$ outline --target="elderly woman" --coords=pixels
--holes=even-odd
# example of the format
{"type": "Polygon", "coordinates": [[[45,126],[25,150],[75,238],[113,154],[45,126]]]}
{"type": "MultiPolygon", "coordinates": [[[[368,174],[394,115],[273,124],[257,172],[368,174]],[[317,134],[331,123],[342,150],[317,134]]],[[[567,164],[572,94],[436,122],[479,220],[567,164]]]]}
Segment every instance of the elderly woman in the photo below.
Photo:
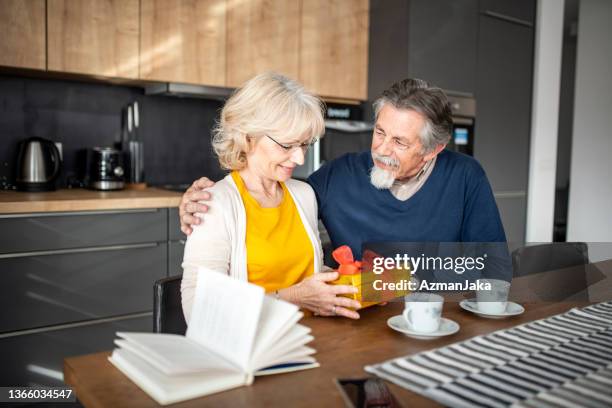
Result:
{"type": "Polygon", "coordinates": [[[265,73],[251,79],[229,99],[222,110],[220,120],[214,132],[212,144],[221,166],[231,172],[210,190],[215,199],[208,212],[205,221],[194,228],[186,243],[183,263],[182,304],[186,320],[189,321],[197,279],[206,279],[206,274],[197,270],[220,272],[264,287],[268,293],[324,316],[339,315],[356,318],[360,316],[349,308],[360,308],[359,302],[338,295],[357,292],[355,287],[342,285],[331,285],[326,283],[337,278],[337,272],[323,272],[322,253],[318,230],[317,204],[314,192],[308,184],[290,178],[296,166],[303,164],[306,150],[324,131],[321,101],[294,81],[276,73],[265,73]]]}

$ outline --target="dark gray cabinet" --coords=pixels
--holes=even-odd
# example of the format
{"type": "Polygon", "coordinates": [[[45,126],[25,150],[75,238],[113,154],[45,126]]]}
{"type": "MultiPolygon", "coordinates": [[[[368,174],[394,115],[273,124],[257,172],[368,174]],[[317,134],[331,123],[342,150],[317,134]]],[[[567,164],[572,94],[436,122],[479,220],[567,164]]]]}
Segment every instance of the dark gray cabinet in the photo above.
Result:
{"type": "Polygon", "coordinates": [[[167,241],[166,209],[134,209],[136,210],[118,211],[44,213],[18,215],[0,215],[0,253],[24,252],[102,246],[120,245],[147,242],[167,241]],[[16,233],[19,239],[15,239],[16,233]]]}
{"type": "Polygon", "coordinates": [[[184,239],[179,241],[172,241],[168,243],[168,276],[182,275],[182,265],[185,243],[184,239]]]}
{"type": "Polygon", "coordinates": [[[368,95],[370,101],[374,100],[381,92],[394,82],[402,78],[413,77],[423,79],[439,87],[456,92],[472,94],[475,90],[478,26],[478,0],[372,0],[370,6],[370,37],[369,60],[368,95]]]}
{"type": "Polygon", "coordinates": [[[0,309],[12,312],[0,314],[0,332],[6,332],[100,318],[152,310],[152,289],[154,281],[166,276],[166,242],[156,242],[108,249],[48,255],[24,256],[0,259],[3,280],[9,284],[0,286],[0,309]]]}
{"type": "Polygon", "coordinates": [[[519,247],[523,245],[526,230],[526,226],[525,222],[526,218],[526,195],[519,192],[515,193],[498,193],[495,197],[506,235],[509,244],[517,244],[512,247],[519,247]]]}
{"type": "Polygon", "coordinates": [[[408,32],[408,76],[424,79],[433,84],[449,91],[468,93],[473,93],[475,89],[477,53],[478,23],[478,0],[410,0],[408,32]]]}
{"type": "MultiPolygon", "coordinates": [[[[474,155],[484,167],[496,196],[508,241],[513,242],[524,242],[526,223],[526,200],[529,165],[534,39],[534,30],[532,26],[518,23],[482,13],[479,18],[479,30],[477,76],[476,86],[477,114],[475,133],[474,155]]],[[[524,5],[528,2],[516,2],[524,5]]]]}
{"type": "Polygon", "coordinates": [[[533,59],[533,29],[486,16],[480,16],[479,35],[476,100],[477,104],[474,155],[484,167],[494,191],[526,191],[528,172],[532,85],[533,59]]]}
{"type": "Polygon", "coordinates": [[[52,330],[16,336],[0,338],[0,360],[2,364],[0,371],[0,386],[31,386],[36,385],[59,386],[63,385],[63,358],[112,349],[116,331],[138,331],[151,332],[153,320],[150,314],[141,316],[90,325],[75,326],[58,330],[52,330]]]}
{"type": "Polygon", "coordinates": [[[179,212],[177,208],[169,208],[168,211],[168,239],[171,241],[185,240],[186,236],[182,232],[180,228],[179,212]]]}
{"type": "Polygon", "coordinates": [[[58,385],[62,383],[62,359],[67,356],[111,349],[115,332],[119,330],[150,331],[152,327],[153,285],[156,280],[177,272],[168,259],[182,259],[181,239],[176,212],[170,217],[168,208],[127,210],[0,215],[0,267],[4,280],[0,290],[0,305],[4,311],[0,317],[0,358],[3,363],[0,385],[58,385]]]}
{"type": "Polygon", "coordinates": [[[171,208],[168,212],[168,235],[169,239],[168,246],[168,276],[178,275],[182,274],[182,266],[183,255],[186,237],[180,229],[179,213],[177,208],[171,208]]]}
{"type": "Polygon", "coordinates": [[[520,23],[532,23],[535,21],[536,7],[536,0],[480,0],[480,12],[486,15],[520,23]]]}

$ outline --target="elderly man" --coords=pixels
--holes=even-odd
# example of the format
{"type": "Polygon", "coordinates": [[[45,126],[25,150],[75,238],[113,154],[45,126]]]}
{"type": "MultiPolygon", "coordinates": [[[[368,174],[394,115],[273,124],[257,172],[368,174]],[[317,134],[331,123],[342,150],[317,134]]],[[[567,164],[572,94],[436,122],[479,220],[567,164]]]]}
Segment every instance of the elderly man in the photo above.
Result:
{"type": "MultiPolygon", "coordinates": [[[[506,238],[490,185],[482,168],[476,160],[470,157],[444,149],[450,138],[452,127],[451,111],[445,92],[419,79],[406,79],[391,85],[374,104],[376,119],[370,152],[350,153],[327,163],[309,177],[308,181],[315,191],[319,206],[319,215],[328,231],[334,247],[346,244],[351,247],[357,258],[361,257],[362,243],[378,241],[415,242],[505,242],[506,238]]],[[[191,233],[190,225],[203,222],[192,213],[206,211],[208,207],[197,202],[211,198],[203,189],[213,184],[208,179],[202,178],[194,183],[183,197],[180,208],[182,230],[187,234],[191,233]]]]}

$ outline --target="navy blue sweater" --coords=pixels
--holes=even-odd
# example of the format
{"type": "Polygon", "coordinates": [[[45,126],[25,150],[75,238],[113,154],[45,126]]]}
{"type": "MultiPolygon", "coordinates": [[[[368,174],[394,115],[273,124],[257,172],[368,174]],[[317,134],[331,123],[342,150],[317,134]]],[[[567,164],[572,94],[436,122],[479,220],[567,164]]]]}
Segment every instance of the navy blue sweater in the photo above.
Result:
{"type": "Polygon", "coordinates": [[[404,242],[505,242],[506,238],[490,185],[480,164],[469,156],[445,150],[438,155],[434,169],[420,190],[406,201],[397,200],[389,190],[378,190],[370,183],[369,172],[373,165],[371,152],[351,153],[327,163],[309,177],[308,181],[315,191],[319,207],[319,215],[328,231],[334,248],[347,243],[353,251],[357,259],[361,259],[362,243],[387,241],[404,242]]]}

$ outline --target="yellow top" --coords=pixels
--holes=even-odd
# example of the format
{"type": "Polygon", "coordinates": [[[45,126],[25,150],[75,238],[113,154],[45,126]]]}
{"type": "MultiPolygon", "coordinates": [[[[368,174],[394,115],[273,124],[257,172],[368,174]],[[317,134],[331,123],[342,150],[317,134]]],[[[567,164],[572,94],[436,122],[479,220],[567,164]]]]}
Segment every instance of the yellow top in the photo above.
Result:
{"type": "Polygon", "coordinates": [[[232,177],[237,186],[245,207],[246,217],[246,245],[248,278],[249,282],[256,284],[265,288],[266,292],[270,292],[290,286],[299,282],[314,273],[314,251],[295,204],[284,183],[281,183],[283,194],[280,206],[272,208],[263,208],[248,191],[242,179],[237,171],[232,171],[232,177]]]}

